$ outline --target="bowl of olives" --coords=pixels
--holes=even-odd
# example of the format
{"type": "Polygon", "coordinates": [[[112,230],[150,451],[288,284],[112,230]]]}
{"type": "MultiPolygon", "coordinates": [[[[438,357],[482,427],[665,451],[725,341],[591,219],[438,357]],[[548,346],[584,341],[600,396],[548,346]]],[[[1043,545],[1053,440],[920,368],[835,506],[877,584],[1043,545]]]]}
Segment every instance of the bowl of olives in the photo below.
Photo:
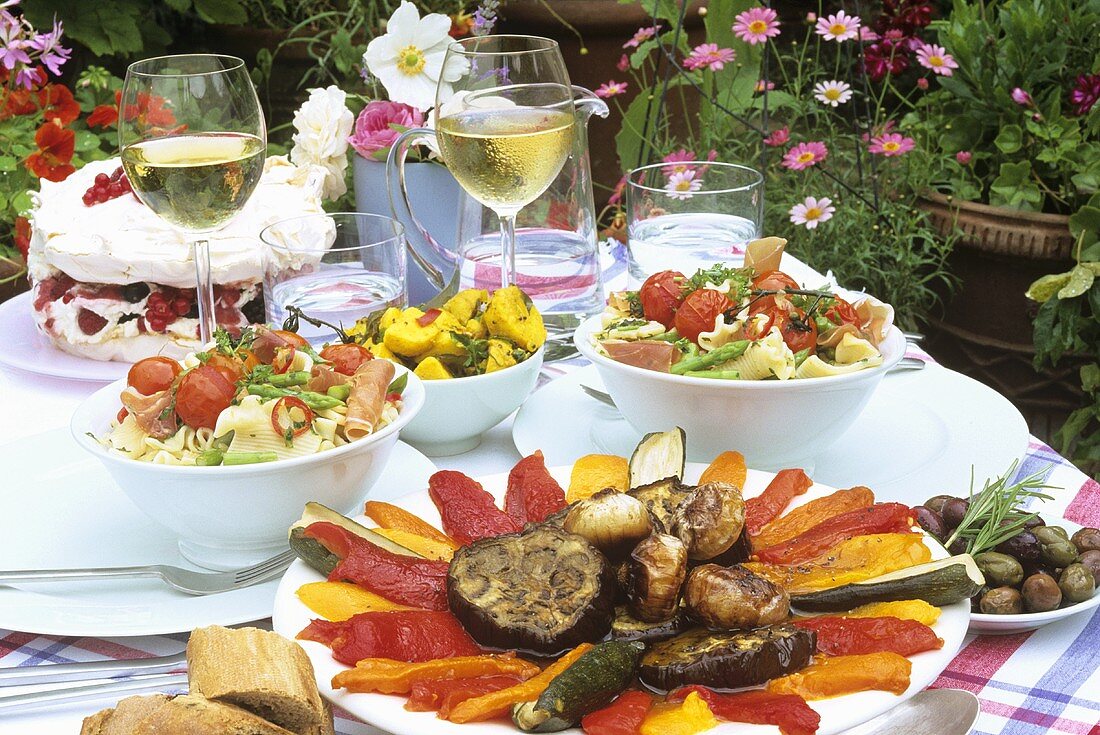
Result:
{"type": "MultiPolygon", "coordinates": [[[[971,632],[990,634],[1007,634],[1030,630],[1100,606],[1100,530],[1080,526],[1063,518],[1049,525],[1039,515],[1026,519],[1018,532],[993,547],[974,554],[975,561],[986,579],[986,584],[972,600],[971,632]]],[[[917,520],[924,530],[941,541],[950,541],[954,532],[967,516],[970,499],[939,495],[914,508],[917,520]]],[[[950,553],[964,553],[968,550],[966,539],[958,538],[949,547],[950,553]]]]}

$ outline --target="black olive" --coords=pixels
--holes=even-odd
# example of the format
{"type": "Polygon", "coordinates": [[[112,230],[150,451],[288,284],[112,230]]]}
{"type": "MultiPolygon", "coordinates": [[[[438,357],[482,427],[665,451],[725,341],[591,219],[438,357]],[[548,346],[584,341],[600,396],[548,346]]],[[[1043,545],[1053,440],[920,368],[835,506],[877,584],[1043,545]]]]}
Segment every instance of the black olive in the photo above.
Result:
{"type": "Polygon", "coordinates": [[[130,303],[136,303],[146,298],[150,292],[149,286],[143,282],[125,284],[121,289],[123,298],[130,303]]]}
{"type": "Polygon", "coordinates": [[[1033,531],[1021,531],[1020,533],[998,545],[995,550],[1001,553],[1014,557],[1023,564],[1038,562],[1041,558],[1040,549],[1040,544],[1033,531]]]}
{"type": "Polygon", "coordinates": [[[1025,579],[1021,589],[1025,608],[1030,612],[1047,612],[1058,608],[1062,599],[1062,593],[1055,579],[1050,575],[1039,573],[1025,579]]]}
{"type": "Polygon", "coordinates": [[[957,555],[967,553],[968,540],[962,538],[958,538],[948,547],[948,551],[953,555],[957,555]]]}
{"type": "Polygon", "coordinates": [[[1092,528],[1082,528],[1073,534],[1071,540],[1080,553],[1084,553],[1090,551],[1100,550],[1100,529],[1092,528]]]}
{"type": "Polygon", "coordinates": [[[1097,586],[1100,587],[1100,550],[1089,550],[1080,555],[1077,560],[1077,563],[1081,564],[1092,572],[1097,586]]]}
{"type": "Polygon", "coordinates": [[[1037,527],[1041,527],[1046,525],[1044,520],[1037,515],[1035,515],[1024,522],[1024,528],[1028,529],[1032,529],[1037,527]]]}
{"type": "Polygon", "coordinates": [[[942,517],[947,524],[949,528],[957,528],[960,524],[969,507],[969,501],[958,498],[952,498],[944,503],[941,512],[942,517]]]}
{"type": "Polygon", "coordinates": [[[948,530],[943,518],[939,513],[925,506],[916,506],[912,509],[919,525],[927,532],[941,542],[947,539],[948,534],[948,530]]]}
{"type": "Polygon", "coordinates": [[[945,495],[938,495],[931,498],[924,503],[924,507],[926,507],[938,514],[942,513],[943,505],[949,500],[954,499],[953,496],[945,495]]]}

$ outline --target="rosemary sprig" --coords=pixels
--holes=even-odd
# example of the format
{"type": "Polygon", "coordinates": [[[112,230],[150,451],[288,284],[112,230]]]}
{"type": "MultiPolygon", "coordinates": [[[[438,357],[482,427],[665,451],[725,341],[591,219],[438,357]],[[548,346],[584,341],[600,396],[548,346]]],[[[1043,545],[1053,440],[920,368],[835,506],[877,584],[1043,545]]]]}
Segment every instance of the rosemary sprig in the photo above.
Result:
{"type": "Polygon", "coordinates": [[[974,479],[972,474],[968,508],[957,528],[944,544],[949,547],[961,538],[967,541],[967,553],[976,554],[992,549],[1020,533],[1038,515],[1019,507],[1026,498],[1053,499],[1041,491],[1054,488],[1040,480],[1046,470],[1040,470],[1014,483],[1008,483],[1015,473],[1019,462],[1013,461],[1006,472],[1000,476],[985,482],[981,491],[974,493],[974,479]]]}

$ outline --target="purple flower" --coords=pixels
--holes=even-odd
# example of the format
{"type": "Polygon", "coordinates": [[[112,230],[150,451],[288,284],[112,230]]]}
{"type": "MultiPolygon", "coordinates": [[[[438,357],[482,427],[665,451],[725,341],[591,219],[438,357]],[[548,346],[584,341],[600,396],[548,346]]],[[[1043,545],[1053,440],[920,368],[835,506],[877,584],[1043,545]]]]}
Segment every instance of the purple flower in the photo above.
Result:
{"type": "Polygon", "coordinates": [[[31,58],[25,50],[29,45],[27,41],[21,38],[23,29],[20,22],[4,9],[0,14],[0,64],[10,71],[18,64],[31,64],[31,58]]]}
{"type": "Polygon", "coordinates": [[[1033,105],[1033,100],[1031,95],[1026,91],[1019,87],[1014,87],[1010,94],[1012,99],[1016,104],[1029,107],[1033,105]]]}
{"type": "Polygon", "coordinates": [[[389,101],[375,100],[368,103],[356,120],[352,134],[348,138],[348,142],[363,156],[369,158],[379,151],[388,151],[401,132],[392,126],[400,128],[409,128],[421,126],[424,122],[424,116],[422,112],[408,105],[389,101]]]}
{"type": "Polygon", "coordinates": [[[1069,100],[1075,107],[1075,115],[1082,116],[1088,113],[1100,98],[1100,74],[1082,74],[1077,77],[1075,88],[1070,92],[1069,100]]]}

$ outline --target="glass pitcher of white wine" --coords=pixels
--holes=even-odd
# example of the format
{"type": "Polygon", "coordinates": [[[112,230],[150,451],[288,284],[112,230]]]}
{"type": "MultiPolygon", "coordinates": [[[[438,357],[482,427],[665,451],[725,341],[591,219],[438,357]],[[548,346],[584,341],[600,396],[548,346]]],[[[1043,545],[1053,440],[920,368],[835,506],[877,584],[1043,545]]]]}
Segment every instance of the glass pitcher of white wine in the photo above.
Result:
{"type": "MultiPolygon", "coordinates": [[[[514,214],[515,281],[544,313],[591,315],[602,309],[604,299],[597,241],[597,228],[586,127],[592,114],[608,117],[608,105],[585,88],[572,86],[574,123],[568,152],[559,172],[544,191],[514,214]]],[[[456,242],[441,242],[421,225],[411,207],[405,181],[404,166],[407,148],[436,132],[427,128],[407,130],[390,150],[387,174],[394,217],[405,223],[413,260],[440,291],[454,280],[459,288],[498,289],[509,274],[502,274],[501,221],[495,210],[463,191],[460,203],[456,242]]],[[[508,104],[487,94],[482,105],[508,104]]]]}

